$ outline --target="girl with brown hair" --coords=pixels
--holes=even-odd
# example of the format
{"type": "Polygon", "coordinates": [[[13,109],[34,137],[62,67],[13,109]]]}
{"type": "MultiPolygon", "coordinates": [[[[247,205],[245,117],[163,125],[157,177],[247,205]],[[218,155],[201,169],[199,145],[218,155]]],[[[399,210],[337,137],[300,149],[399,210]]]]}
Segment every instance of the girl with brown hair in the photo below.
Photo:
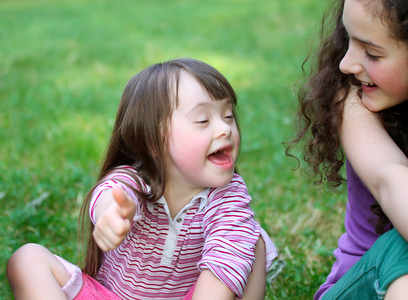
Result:
{"type": "Polygon", "coordinates": [[[91,233],[83,273],[79,268],[52,254],[46,249],[37,245],[26,245],[15,252],[9,262],[7,274],[16,299],[232,299],[236,297],[246,299],[264,299],[266,272],[277,253],[271,240],[254,219],[254,214],[249,205],[251,200],[243,179],[234,172],[240,145],[240,136],[236,112],[237,99],[234,91],[226,79],[214,68],[200,61],[184,58],[153,65],[134,76],[126,86],[118,110],[111,138],[97,184],[88,194],[82,210],[83,216],[89,212],[91,233]]]}

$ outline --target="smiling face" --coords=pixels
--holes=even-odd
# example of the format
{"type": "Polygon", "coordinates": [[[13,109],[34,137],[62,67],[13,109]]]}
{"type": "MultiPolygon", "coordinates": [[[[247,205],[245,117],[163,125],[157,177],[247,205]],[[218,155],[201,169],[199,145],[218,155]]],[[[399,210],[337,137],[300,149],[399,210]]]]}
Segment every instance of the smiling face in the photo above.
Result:
{"type": "Polygon", "coordinates": [[[407,45],[392,38],[387,25],[377,16],[373,12],[375,5],[382,5],[379,0],[367,4],[367,0],[345,0],[344,4],[343,19],[343,23],[349,37],[349,47],[347,52],[340,64],[340,70],[346,74],[352,74],[361,82],[362,92],[362,103],[370,110],[376,112],[392,107],[405,101],[408,99],[408,56],[407,45]]]}
{"type": "Polygon", "coordinates": [[[229,183],[233,176],[235,164],[238,154],[240,138],[233,110],[233,105],[230,99],[215,100],[211,98],[204,88],[200,85],[198,81],[185,71],[181,71],[178,89],[178,105],[173,109],[168,136],[168,156],[166,165],[168,184],[185,188],[193,189],[198,191],[205,187],[218,187],[229,183]]]}

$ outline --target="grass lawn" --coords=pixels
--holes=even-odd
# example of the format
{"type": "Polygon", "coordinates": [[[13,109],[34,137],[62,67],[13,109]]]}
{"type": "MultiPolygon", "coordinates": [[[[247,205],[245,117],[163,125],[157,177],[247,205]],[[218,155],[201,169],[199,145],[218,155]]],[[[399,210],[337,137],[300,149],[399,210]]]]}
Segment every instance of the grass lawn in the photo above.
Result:
{"type": "Polygon", "coordinates": [[[257,219],[270,235],[280,250],[280,258],[287,264],[276,280],[268,286],[266,299],[310,299],[329,271],[333,261],[332,252],[342,231],[346,198],[344,186],[336,192],[316,189],[311,180],[294,170],[297,162],[285,156],[282,144],[293,136],[292,122],[296,109],[294,86],[302,77],[301,65],[316,34],[324,8],[320,1],[302,0],[205,0],[144,1],[72,0],[1,0],[0,5],[0,161],[0,299],[13,299],[4,273],[7,259],[22,244],[30,242],[39,243],[72,262],[80,263],[81,251],[77,241],[78,214],[84,196],[93,184],[112,128],[118,102],[125,85],[132,75],[151,64],[178,57],[193,57],[213,65],[225,75],[237,92],[243,141],[238,167],[249,188],[257,219]]]}

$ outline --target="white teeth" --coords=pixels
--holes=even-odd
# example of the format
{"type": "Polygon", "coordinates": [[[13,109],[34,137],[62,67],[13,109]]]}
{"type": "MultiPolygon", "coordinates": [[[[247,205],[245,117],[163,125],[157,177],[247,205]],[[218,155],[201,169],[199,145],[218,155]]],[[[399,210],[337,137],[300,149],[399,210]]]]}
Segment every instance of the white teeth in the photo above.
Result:
{"type": "Polygon", "coordinates": [[[373,86],[376,84],[372,83],[369,83],[361,82],[363,85],[368,86],[373,86]]]}
{"type": "Polygon", "coordinates": [[[219,152],[229,151],[232,149],[229,147],[227,148],[223,148],[218,150],[213,153],[214,154],[218,153],[219,152]]]}

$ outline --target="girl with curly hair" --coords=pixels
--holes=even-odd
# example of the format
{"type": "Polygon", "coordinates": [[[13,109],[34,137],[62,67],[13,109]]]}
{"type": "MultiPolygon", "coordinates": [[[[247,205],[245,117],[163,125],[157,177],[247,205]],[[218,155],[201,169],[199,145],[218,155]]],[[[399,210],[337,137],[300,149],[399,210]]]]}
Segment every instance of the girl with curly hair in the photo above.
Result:
{"type": "Polygon", "coordinates": [[[343,180],[339,169],[346,163],[348,198],[345,220],[345,232],[338,241],[338,248],[333,252],[336,260],[329,275],[315,295],[315,299],[395,299],[408,294],[408,208],[408,88],[408,0],[335,0],[322,22],[321,43],[312,60],[310,76],[299,92],[298,131],[296,139],[289,144],[287,151],[288,155],[298,143],[304,142],[303,158],[317,177],[316,184],[326,181],[331,186],[339,186],[343,180]]]}

